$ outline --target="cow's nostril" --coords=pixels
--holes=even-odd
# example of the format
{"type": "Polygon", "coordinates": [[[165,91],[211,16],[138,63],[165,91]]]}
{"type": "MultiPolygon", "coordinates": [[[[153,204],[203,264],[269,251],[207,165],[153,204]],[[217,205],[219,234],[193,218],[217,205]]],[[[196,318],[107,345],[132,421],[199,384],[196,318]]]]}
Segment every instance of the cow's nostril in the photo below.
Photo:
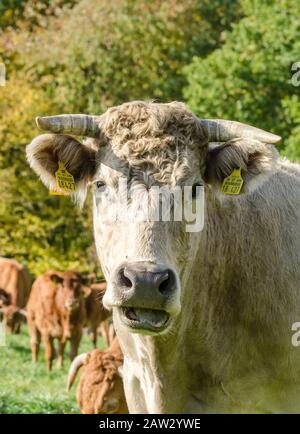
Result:
{"type": "Polygon", "coordinates": [[[168,292],[173,289],[174,289],[173,287],[175,283],[175,278],[172,271],[171,270],[167,270],[169,271],[164,275],[164,279],[159,285],[158,289],[161,294],[164,294],[168,292]]]}
{"type": "Polygon", "coordinates": [[[132,286],[133,285],[131,280],[125,275],[124,270],[125,269],[121,269],[119,272],[119,276],[120,282],[122,286],[122,287],[131,288],[132,286]]]}
{"type": "Polygon", "coordinates": [[[168,278],[160,284],[158,290],[159,288],[159,292],[163,294],[163,293],[167,292],[170,288],[170,281],[169,283],[170,279],[168,278]]]}

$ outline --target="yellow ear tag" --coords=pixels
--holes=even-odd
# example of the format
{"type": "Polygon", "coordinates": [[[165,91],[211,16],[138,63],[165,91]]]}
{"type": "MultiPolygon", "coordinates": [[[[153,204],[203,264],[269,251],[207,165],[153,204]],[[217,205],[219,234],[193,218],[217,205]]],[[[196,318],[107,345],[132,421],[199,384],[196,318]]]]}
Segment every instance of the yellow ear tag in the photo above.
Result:
{"type": "Polygon", "coordinates": [[[74,178],[67,170],[63,162],[59,161],[58,164],[58,169],[55,173],[55,177],[57,182],[57,188],[51,189],[50,190],[50,194],[55,195],[65,195],[74,191],[75,191],[75,183],[74,178]]]}
{"type": "Polygon", "coordinates": [[[239,169],[234,169],[230,175],[224,179],[223,184],[222,182],[221,192],[228,195],[239,195],[241,191],[244,182],[241,175],[241,168],[237,168],[239,169]]]}
{"type": "Polygon", "coordinates": [[[61,190],[57,187],[55,188],[50,188],[49,191],[50,195],[60,196],[64,196],[70,194],[61,190]]]}

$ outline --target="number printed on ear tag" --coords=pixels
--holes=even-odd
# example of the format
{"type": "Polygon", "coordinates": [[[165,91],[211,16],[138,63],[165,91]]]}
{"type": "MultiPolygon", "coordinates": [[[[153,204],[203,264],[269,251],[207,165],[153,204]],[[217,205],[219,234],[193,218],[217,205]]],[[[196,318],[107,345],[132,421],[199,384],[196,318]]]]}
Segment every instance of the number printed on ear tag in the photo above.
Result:
{"type": "Polygon", "coordinates": [[[241,168],[237,168],[239,169],[234,169],[230,175],[224,179],[223,184],[222,182],[221,192],[228,195],[239,195],[241,191],[244,182],[241,175],[241,168]]]}
{"type": "Polygon", "coordinates": [[[68,193],[76,191],[75,190],[75,183],[74,178],[67,170],[63,162],[59,161],[58,164],[59,165],[58,169],[55,173],[56,181],[57,181],[58,193],[60,190],[64,193],[68,193]]]}

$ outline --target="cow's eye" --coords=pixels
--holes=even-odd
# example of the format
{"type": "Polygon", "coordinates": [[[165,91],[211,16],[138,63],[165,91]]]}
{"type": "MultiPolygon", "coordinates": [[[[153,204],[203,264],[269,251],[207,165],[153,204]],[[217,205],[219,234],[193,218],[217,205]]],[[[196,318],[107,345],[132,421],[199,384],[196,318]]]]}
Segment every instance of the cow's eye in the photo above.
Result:
{"type": "Polygon", "coordinates": [[[105,182],[100,180],[95,183],[96,185],[96,187],[99,191],[99,189],[103,189],[105,186],[105,182]]]}
{"type": "Polygon", "coordinates": [[[197,196],[197,190],[200,190],[198,189],[200,188],[196,189],[198,188],[196,187],[201,187],[204,186],[200,183],[195,183],[192,187],[192,197],[194,200],[197,196]]]}

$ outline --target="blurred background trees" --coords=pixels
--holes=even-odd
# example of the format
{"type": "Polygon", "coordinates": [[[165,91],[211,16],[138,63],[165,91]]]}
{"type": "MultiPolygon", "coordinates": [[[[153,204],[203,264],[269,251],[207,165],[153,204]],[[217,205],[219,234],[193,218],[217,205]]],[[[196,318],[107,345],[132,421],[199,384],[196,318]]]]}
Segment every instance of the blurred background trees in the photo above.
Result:
{"type": "Polygon", "coordinates": [[[200,57],[195,57],[190,64],[184,68],[188,80],[188,84],[184,91],[184,96],[190,106],[199,116],[231,118],[259,126],[268,130],[276,132],[284,138],[281,148],[284,154],[293,159],[300,159],[300,139],[299,134],[300,106],[299,102],[300,88],[293,85],[291,68],[294,63],[300,61],[300,2],[296,0],[270,0],[262,2],[258,0],[246,0],[241,2],[243,17],[236,23],[232,25],[232,30],[224,32],[222,45],[204,58],[200,57]]]}
{"type": "Polygon", "coordinates": [[[13,257],[27,264],[34,275],[50,268],[75,268],[85,271],[98,269],[93,248],[90,211],[87,206],[80,212],[67,197],[52,197],[32,173],[25,160],[24,148],[38,132],[34,123],[34,116],[62,112],[100,113],[110,106],[134,99],[155,99],[160,101],[183,100],[200,116],[230,118],[251,123],[282,135],[284,139],[280,149],[283,154],[295,160],[300,159],[300,87],[293,85],[291,67],[296,62],[300,62],[300,4],[298,0],[196,0],[110,0],[2,0],[0,7],[0,61],[5,62],[7,73],[7,85],[0,88],[0,255],[13,257]]]}

